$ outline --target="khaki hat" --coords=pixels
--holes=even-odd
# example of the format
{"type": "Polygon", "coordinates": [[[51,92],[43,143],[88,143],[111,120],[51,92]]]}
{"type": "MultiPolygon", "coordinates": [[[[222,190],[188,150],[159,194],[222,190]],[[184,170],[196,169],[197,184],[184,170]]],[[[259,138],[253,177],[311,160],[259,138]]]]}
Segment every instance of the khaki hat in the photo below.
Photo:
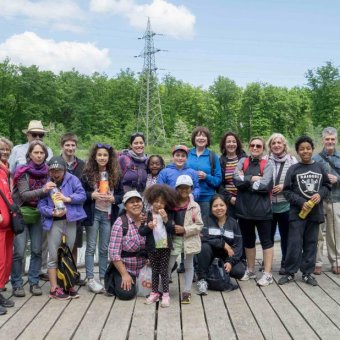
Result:
{"type": "Polygon", "coordinates": [[[123,200],[122,200],[124,204],[130,199],[134,197],[139,198],[141,201],[142,199],[142,198],[138,191],[134,190],[133,190],[126,192],[123,197],[123,200]]]}
{"type": "Polygon", "coordinates": [[[23,129],[22,132],[25,134],[32,132],[38,132],[45,133],[47,132],[44,128],[41,121],[35,120],[31,120],[28,125],[28,127],[27,129],[23,129]]]}

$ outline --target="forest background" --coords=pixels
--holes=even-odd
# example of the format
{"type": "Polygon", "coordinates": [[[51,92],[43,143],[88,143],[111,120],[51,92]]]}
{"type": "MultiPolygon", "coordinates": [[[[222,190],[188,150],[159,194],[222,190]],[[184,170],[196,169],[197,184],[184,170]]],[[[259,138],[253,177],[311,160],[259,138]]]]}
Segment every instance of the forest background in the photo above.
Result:
{"type": "MultiPolygon", "coordinates": [[[[245,88],[239,87],[233,80],[220,75],[208,89],[196,87],[168,75],[161,79],[159,88],[167,142],[161,146],[149,146],[146,152],[168,155],[172,145],[180,143],[190,144],[191,130],[198,125],[208,127],[212,133],[212,150],[219,151],[218,145],[221,137],[226,131],[231,130],[239,134],[243,142],[247,142],[251,136],[259,135],[266,138],[274,132],[279,132],[285,135],[291,143],[301,134],[308,134],[319,143],[322,129],[327,126],[333,126],[340,130],[340,68],[327,61],[325,65],[306,71],[306,85],[301,87],[286,88],[258,82],[249,83],[245,88]]],[[[127,147],[129,135],[136,131],[140,93],[139,76],[128,69],[120,71],[115,77],[110,78],[104,74],[95,73],[90,76],[81,74],[76,70],[55,74],[49,71],[42,71],[36,66],[13,65],[7,58],[0,65],[0,135],[7,137],[15,144],[25,142],[25,136],[22,131],[32,119],[41,120],[49,132],[45,141],[57,155],[60,149],[59,138],[65,132],[72,131],[78,135],[80,149],[79,156],[85,157],[90,146],[95,142],[109,143],[119,150],[127,147]]]]}

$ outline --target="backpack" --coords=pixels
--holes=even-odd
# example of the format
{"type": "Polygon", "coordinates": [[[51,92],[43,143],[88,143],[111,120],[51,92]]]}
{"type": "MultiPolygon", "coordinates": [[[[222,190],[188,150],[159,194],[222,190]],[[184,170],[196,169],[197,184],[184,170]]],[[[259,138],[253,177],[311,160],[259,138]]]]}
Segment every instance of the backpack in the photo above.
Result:
{"type": "Polygon", "coordinates": [[[72,255],[71,251],[66,242],[66,235],[62,235],[62,240],[57,252],[58,256],[57,265],[57,282],[60,287],[67,291],[71,288],[78,282],[81,274],[77,271],[77,267],[72,255]]]}
{"type": "Polygon", "coordinates": [[[215,159],[215,153],[213,151],[209,150],[209,160],[211,171],[211,175],[214,176],[215,168],[216,168],[215,159]]]}
{"type": "MultiPolygon", "coordinates": [[[[260,172],[261,176],[263,175],[265,166],[267,161],[268,160],[262,159],[260,161],[260,172]]],[[[243,172],[245,173],[249,166],[250,161],[249,157],[247,157],[244,162],[243,165],[243,172]]]]}

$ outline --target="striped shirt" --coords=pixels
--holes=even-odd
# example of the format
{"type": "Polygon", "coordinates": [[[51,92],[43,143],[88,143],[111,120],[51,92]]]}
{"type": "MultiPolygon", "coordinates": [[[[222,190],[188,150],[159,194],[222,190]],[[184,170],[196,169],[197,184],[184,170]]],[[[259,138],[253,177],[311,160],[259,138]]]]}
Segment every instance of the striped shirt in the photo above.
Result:
{"type": "Polygon", "coordinates": [[[233,179],[233,174],[235,170],[239,160],[237,156],[234,158],[230,159],[228,158],[226,163],[225,166],[225,190],[230,193],[233,197],[236,197],[237,195],[237,189],[234,184],[233,179]]]}
{"type": "Polygon", "coordinates": [[[122,251],[129,252],[137,252],[145,248],[145,237],[143,237],[139,234],[138,229],[133,220],[127,215],[128,221],[128,229],[126,234],[124,237],[123,234],[122,220],[119,216],[115,222],[112,227],[109,245],[109,257],[111,261],[122,261],[124,264],[128,272],[135,276],[138,276],[140,269],[145,265],[146,259],[139,257],[121,257],[122,251]]]}

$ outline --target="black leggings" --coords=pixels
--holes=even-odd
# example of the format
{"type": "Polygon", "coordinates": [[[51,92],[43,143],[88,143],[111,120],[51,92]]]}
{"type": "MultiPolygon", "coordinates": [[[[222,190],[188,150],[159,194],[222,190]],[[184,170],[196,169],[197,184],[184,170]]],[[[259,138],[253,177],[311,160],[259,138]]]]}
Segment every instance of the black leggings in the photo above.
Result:
{"type": "Polygon", "coordinates": [[[289,229],[289,211],[281,213],[273,213],[272,227],[271,234],[272,241],[274,242],[274,239],[276,231],[277,225],[278,225],[280,236],[281,242],[281,251],[282,255],[281,262],[281,266],[285,267],[284,266],[287,250],[288,233],[289,229]]]}
{"type": "Polygon", "coordinates": [[[164,248],[162,249],[156,249],[153,251],[148,253],[149,258],[152,270],[152,292],[157,293],[159,285],[159,276],[161,278],[163,293],[169,293],[169,276],[168,271],[170,255],[171,250],[168,248],[164,248]]]}
{"type": "Polygon", "coordinates": [[[272,220],[250,220],[239,218],[239,224],[243,240],[244,247],[250,249],[255,247],[256,241],[255,226],[257,229],[262,248],[264,250],[272,248],[274,243],[271,236],[271,226],[272,220]]]}

